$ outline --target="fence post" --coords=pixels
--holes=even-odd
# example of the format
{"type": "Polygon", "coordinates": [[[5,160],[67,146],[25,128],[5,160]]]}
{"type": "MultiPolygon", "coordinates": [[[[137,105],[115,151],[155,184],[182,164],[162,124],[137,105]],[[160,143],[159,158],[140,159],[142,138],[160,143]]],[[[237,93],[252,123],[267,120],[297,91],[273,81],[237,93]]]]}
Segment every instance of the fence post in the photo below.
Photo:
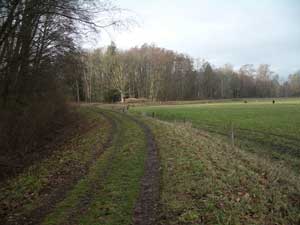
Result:
{"type": "Polygon", "coordinates": [[[234,129],[233,122],[231,122],[231,140],[232,146],[233,148],[235,144],[234,141],[234,129]]]}

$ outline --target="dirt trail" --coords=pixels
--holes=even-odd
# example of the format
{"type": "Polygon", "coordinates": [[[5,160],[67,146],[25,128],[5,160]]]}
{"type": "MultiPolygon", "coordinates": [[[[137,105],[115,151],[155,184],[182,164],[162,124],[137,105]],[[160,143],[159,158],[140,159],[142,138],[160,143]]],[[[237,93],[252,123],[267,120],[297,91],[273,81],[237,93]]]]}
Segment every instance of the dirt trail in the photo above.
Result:
{"type": "MultiPolygon", "coordinates": [[[[148,126],[140,120],[124,113],[120,113],[120,114],[138,125],[145,134],[146,150],[144,173],[143,177],[141,180],[140,193],[135,206],[133,214],[133,225],[155,225],[157,217],[157,210],[159,199],[159,182],[160,184],[159,159],[157,149],[152,132],[148,126]]],[[[44,218],[53,211],[58,203],[65,199],[69,191],[77,184],[80,179],[88,174],[90,166],[94,164],[104,151],[116,144],[111,155],[112,159],[122,147],[118,142],[118,138],[122,131],[120,126],[121,120],[117,117],[111,115],[104,111],[99,113],[111,123],[112,127],[107,141],[101,146],[101,150],[99,150],[99,146],[94,146],[93,151],[93,158],[87,165],[86,169],[69,178],[61,185],[55,187],[55,190],[51,189],[48,193],[44,193],[41,201],[41,205],[28,214],[21,217],[9,224],[35,225],[36,224],[41,224],[44,218]]],[[[102,184],[108,175],[112,165],[108,165],[99,175],[99,179],[92,183],[89,188],[90,191],[83,197],[73,209],[71,209],[65,222],[70,225],[78,224],[78,218],[85,213],[88,207],[93,199],[94,193],[102,184]]]]}
{"type": "MultiPolygon", "coordinates": [[[[133,222],[134,225],[154,225],[156,221],[157,207],[159,199],[159,163],[158,154],[153,135],[149,127],[145,124],[139,120],[131,116],[122,113],[121,115],[134,122],[142,129],[145,135],[146,139],[146,144],[147,148],[146,151],[145,168],[144,175],[141,181],[140,193],[138,198],[134,209],[133,222]]],[[[84,215],[88,206],[93,199],[93,194],[97,188],[101,187],[101,184],[106,178],[109,174],[110,169],[111,165],[107,165],[109,166],[99,175],[99,180],[91,184],[90,189],[87,195],[82,198],[79,203],[69,216],[67,221],[69,225],[74,225],[78,224],[78,214],[84,215]]],[[[118,136],[120,135],[118,129],[120,129],[118,125],[115,126],[117,127],[116,132],[116,146],[114,151],[111,156],[113,158],[114,156],[122,146],[118,146],[118,136]]],[[[116,118],[114,118],[118,124],[120,121],[116,118]]]]}
{"type": "Polygon", "coordinates": [[[144,123],[139,120],[134,118],[130,116],[130,118],[134,120],[144,131],[146,136],[147,148],[145,163],[145,168],[144,175],[142,179],[141,184],[140,194],[135,206],[133,220],[133,225],[155,225],[157,220],[157,213],[159,198],[160,177],[160,173],[159,168],[160,168],[158,152],[155,142],[153,134],[149,127],[144,123]]]}
{"type": "Polygon", "coordinates": [[[108,120],[112,127],[109,134],[108,138],[105,142],[101,147],[101,151],[98,150],[99,146],[94,146],[92,150],[93,152],[93,156],[91,160],[87,164],[86,168],[82,171],[77,173],[76,176],[71,177],[62,184],[56,187],[55,190],[49,190],[49,193],[43,193],[44,197],[42,199],[42,204],[37,208],[32,211],[29,215],[25,215],[17,219],[17,221],[13,221],[12,223],[8,222],[7,225],[14,224],[31,225],[40,224],[43,220],[55,207],[55,206],[65,198],[69,190],[70,190],[75,186],[78,181],[88,173],[90,166],[94,164],[98,157],[108,148],[112,145],[114,137],[116,133],[117,127],[116,121],[110,117],[105,114],[106,113],[98,112],[108,120]]]}
{"type": "MultiPolygon", "coordinates": [[[[68,216],[68,219],[66,220],[68,225],[75,225],[79,224],[78,218],[79,220],[80,216],[77,215],[84,215],[86,212],[92,200],[93,200],[94,194],[101,186],[103,182],[107,177],[108,176],[112,166],[111,164],[108,164],[102,172],[98,175],[98,179],[94,182],[90,184],[89,189],[89,190],[86,194],[86,195],[81,198],[76,206],[71,211],[68,216]]],[[[109,158],[108,162],[112,162],[118,151],[121,147],[122,146],[118,146],[118,139],[120,136],[120,121],[117,117],[110,116],[103,112],[101,112],[103,116],[107,118],[111,121],[113,121],[114,127],[113,131],[114,133],[111,137],[110,144],[106,146],[108,147],[106,148],[112,147],[116,142],[116,146],[111,150],[113,151],[109,158]]]]}

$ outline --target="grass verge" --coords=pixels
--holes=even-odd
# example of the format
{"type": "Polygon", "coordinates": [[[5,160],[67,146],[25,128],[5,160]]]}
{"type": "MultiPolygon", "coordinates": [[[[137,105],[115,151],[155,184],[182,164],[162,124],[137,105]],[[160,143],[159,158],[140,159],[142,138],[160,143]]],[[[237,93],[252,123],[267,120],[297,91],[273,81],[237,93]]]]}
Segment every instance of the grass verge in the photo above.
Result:
{"type": "Polygon", "coordinates": [[[237,148],[233,148],[220,138],[187,126],[157,121],[145,118],[152,127],[159,148],[162,166],[161,211],[160,224],[230,224],[234,225],[243,224],[300,224],[300,186],[299,177],[282,164],[259,157],[255,154],[243,151],[237,148]]]}

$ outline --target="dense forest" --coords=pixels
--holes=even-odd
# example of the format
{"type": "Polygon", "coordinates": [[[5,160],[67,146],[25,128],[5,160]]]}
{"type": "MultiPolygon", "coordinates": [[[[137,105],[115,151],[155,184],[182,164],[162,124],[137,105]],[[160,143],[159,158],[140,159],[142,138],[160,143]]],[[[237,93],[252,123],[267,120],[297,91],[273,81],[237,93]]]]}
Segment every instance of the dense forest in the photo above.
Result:
{"type": "Polygon", "coordinates": [[[265,97],[300,96],[300,72],[290,75],[287,81],[283,83],[279,83],[279,77],[271,70],[269,65],[261,65],[256,68],[252,65],[246,65],[235,71],[231,65],[216,67],[205,61],[194,60],[190,56],[147,44],[127,50],[121,50],[113,43],[107,47],[95,50],[82,50],[79,43],[82,38],[93,32],[99,32],[108,27],[126,27],[128,22],[126,18],[122,17],[122,10],[108,1],[75,0],[0,0],[0,140],[1,155],[17,152],[16,158],[22,159],[26,154],[39,146],[39,141],[53,131],[53,126],[63,126],[66,122],[69,108],[66,103],[71,101],[102,102],[109,102],[122,101],[127,98],[141,98],[153,101],[163,101],[178,100],[265,97]]]}
{"type": "Polygon", "coordinates": [[[229,63],[221,67],[216,67],[204,60],[195,60],[187,55],[146,44],[140,47],[136,47],[128,50],[119,50],[113,42],[110,46],[92,51],[84,51],[80,52],[76,55],[68,56],[64,59],[66,65],[64,74],[74,99],[78,101],[96,102],[120,100],[124,100],[124,98],[144,98],[153,101],[187,100],[196,99],[217,99],[240,98],[256,98],[299,96],[300,92],[300,71],[294,74],[289,76],[288,81],[281,83],[277,74],[271,70],[270,65],[264,64],[260,65],[256,68],[250,64],[242,66],[239,70],[235,70],[229,63]],[[73,66],[67,67],[68,64],[73,66]]]}

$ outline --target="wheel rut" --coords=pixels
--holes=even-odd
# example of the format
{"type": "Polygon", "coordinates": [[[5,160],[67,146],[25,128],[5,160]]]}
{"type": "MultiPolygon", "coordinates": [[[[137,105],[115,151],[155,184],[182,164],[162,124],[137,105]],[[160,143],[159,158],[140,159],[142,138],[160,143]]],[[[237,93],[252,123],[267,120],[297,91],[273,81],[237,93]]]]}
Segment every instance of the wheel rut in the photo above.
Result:
{"type": "MultiPolygon", "coordinates": [[[[104,169],[98,176],[95,181],[90,183],[89,190],[79,201],[77,205],[72,209],[67,218],[65,224],[71,225],[75,225],[79,224],[80,215],[84,215],[87,211],[89,206],[93,199],[94,195],[97,191],[97,189],[101,188],[103,185],[103,183],[109,174],[110,171],[112,166],[111,163],[109,163],[104,169]]],[[[112,162],[121,147],[118,143],[118,139],[120,136],[120,122],[118,118],[111,116],[107,115],[105,112],[101,112],[102,115],[107,118],[111,121],[113,121],[114,127],[110,142],[106,147],[106,149],[113,147],[114,143],[117,143],[113,149],[111,150],[113,151],[109,157],[108,162],[111,162],[112,162]]]]}
{"type": "MultiPolygon", "coordinates": [[[[141,180],[140,188],[140,192],[136,203],[134,208],[132,222],[135,225],[155,225],[157,220],[157,211],[159,199],[160,174],[159,167],[159,160],[158,153],[153,134],[150,128],[146,124],[130,115],[122,113],[117,113],[123,116],[135,123],[139,126],[144,133],[145,137],[146,147],[146,152],[145,161],[144,174],[141,180]]],[[[99,179],[95,182],[91,183],[90,189],[87,194],[80,200],[78,204],[74,209],[69,215],[67,221],[69,225],[74,225],[79,224],[78,219],[81,217],[77,215],[84,215],[87,211],[97,189],[101,188],[111,169],[110,163],[99,175],[99,179]]],[[[116,143],[112,153],[108,161],[111,162],[122,147],[117,139],[120,135],[120,126],[117,124],[122,122],[118,118],[114,118],[116,124],[115,135],[115,141],[111,144],[116,143]]],[[[110,119],[113,119],[110,114],[110,119]]],[[[114,114],[118,112],[113,111],[114,114]]],[[[102,114],[106,114],[105,112],[102,114]]]]}
{"type": "Polygon", "coordinates": [[[158,151],[157,146],[154,139],[154,136],[150,128],[143,122],[131,116],[127,116],[136,122],[143,130],[145,134],[146,138],[147,147],[146,152],[144,175],[141,181],[140,194],[135,206],[133,218],[133,225],[153,225],[157,224],[158,205],[159,201],[160,185],[160,167],[158,151]]]}

